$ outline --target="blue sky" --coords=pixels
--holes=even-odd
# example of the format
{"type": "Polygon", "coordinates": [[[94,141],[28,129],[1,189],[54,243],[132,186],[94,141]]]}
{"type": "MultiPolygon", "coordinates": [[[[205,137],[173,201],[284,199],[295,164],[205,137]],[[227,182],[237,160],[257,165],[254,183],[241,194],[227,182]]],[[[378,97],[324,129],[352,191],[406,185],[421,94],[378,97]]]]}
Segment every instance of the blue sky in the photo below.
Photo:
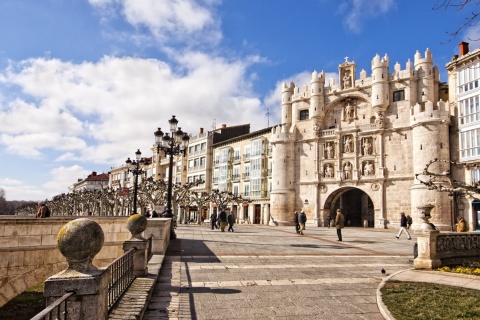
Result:
{"type": "Polygon", "coordinates": [[[196,135],[201,127],[210,131],[213,126],[251,124],[252,131],[279,123],[281,82],[293,80],[300,86],[309,81],[311,72],[323,70],[335,77],[345,57],[357,63],[357,73],[364,69],[370,74],[371,61],[376,54],[389,54],[391,69],[398,60],[403,70],[408,59],[412,59],[417,50],[423,54],[429,47],[441,72],[441,80],[446,81],[445,65],[458,50],[459,41],[471,42],[470,49],[478,47],[476,42],[467,39],[478,39],[478,29],[465,29],[451,42],[448,32],[455,31],[472,10],[431,10],[437,0],[167,0],[1,0],[0,5],[0,186],[5,189],[7,200],[41,200],[68,191],[68,186],[93,171],[106,172],[113,166],[119,166],[139,148],[145,156],[150,156],[156,127],[167,129],[171,115],[176,115],[183,130],[196,135]]]}

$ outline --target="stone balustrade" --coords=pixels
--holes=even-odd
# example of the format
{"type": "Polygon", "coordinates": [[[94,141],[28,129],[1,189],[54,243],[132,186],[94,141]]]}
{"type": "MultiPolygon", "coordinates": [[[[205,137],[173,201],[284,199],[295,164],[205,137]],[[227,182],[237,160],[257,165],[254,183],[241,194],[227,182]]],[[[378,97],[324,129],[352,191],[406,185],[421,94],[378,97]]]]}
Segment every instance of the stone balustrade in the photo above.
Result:
{"type": "Polygon", "coordinates": [[[477,232],[441,232],[437,230],[416,230],[418,249],[418,255],[414,262],[415,269],[434,269],[446,265],[459,265],[466,262],[480,261],[480,234],[477,232]]]}
{"type": "MultiPolygon", "coordinates": [[[[0,307],[17,295],[29,288],[43,282],[50,276],[66,268],[67,263],[57,247],[57,237],[60,230],[67,223],[77,218],[70,216],[58,217],[54,216],[47,219],[36,219],[28,217],[7,217],[0,219],[0,273],[0,307]]],[[[99,224],[104,234],[104,243],[99,253],[95,256],[93,263],[98,267],[103,267],[123,254],[123,244],[132,236],[127,227],[127,217],[98,217],[92,216],[88,219],[99,224]]],[[[163,254],[168,246],[170,219],[160,218],[148,219],[147,230],[143,233],[146,238],[153,236],[153,254],[163,254]]]]}

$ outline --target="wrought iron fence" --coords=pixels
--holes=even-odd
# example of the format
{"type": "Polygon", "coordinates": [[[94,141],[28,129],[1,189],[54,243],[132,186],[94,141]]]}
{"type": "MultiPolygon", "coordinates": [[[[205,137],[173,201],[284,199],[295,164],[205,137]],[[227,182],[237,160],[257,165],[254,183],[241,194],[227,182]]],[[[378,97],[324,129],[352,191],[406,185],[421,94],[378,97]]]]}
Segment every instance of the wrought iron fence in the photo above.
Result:
{"type": "Polygon", "coordinates": [[[132,248],[121,256],[109,264],[106,268],[110,270],[110,277],[108,287],[108,309],[110,310],[117,301],[128,288],[130,284],[134,281],[135,277],[133,273],[134,269],[133,260],[134,252],[137,248],[132,248]]]}
{"type": "Polygon", "coordinates": [[[63,295],[63,296],[56,300],[50,305],[31,319],[32,320],[42,320],[46,319],[51,320],[55,319],[56,320],[68,320],[68,309],[67,307],[68,299],[75,294],[75,291],[71,291],[63,295]]]}

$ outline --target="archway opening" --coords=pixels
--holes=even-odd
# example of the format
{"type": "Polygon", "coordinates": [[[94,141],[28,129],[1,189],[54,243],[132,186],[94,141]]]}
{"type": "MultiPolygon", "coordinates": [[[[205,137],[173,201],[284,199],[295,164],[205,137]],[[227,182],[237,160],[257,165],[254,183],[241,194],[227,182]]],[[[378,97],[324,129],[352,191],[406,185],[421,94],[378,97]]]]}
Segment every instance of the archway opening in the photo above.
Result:
{"type": "Polygon", "coordinates": [[[335,218],[337,209],[341,209],[345,217],[345,225],[352,227],[374,227],[375,223],[374,218],[374,206],[372,201],[368,194],[359,189],[353,188],[344,188],[339,190],[334,194],[332,194],[325,204],[325,209],[330,202],[330,215],[335,218]]]}

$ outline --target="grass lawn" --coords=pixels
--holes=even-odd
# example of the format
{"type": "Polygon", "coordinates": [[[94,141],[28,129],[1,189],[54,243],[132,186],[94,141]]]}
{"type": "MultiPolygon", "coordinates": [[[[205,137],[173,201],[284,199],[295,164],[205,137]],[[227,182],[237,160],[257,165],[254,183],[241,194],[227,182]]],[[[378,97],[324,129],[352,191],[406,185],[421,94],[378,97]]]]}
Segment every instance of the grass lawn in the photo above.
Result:
{"type": "Polygon", "coordinates": [[[11,300],[6,304],[0,308],[0,319],[24,320],[28,320],[37,314],[45,308],[45,300],[43,296],[43,283],[25,291],[11,300]]]}
{"type": "Polygon", "coordinates": [[[396,320],[415,320],[426,319],[430,320],[459,319],[480,319],[480,291],[475,290],[429,283],[394,281],[387,281],[381,291],[383,302],[396,320]]]}

